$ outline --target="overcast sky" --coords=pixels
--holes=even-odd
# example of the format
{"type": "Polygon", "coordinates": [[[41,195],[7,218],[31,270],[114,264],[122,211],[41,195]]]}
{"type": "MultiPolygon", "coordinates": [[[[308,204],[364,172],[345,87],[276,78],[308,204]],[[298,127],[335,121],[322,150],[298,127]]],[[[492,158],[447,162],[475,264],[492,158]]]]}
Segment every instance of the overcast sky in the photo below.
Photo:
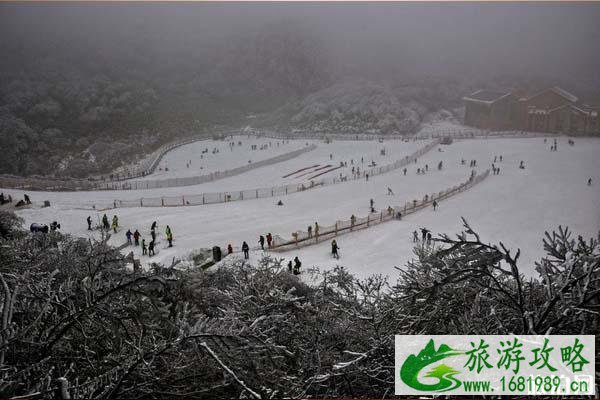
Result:
{"type": "Polygon", "coordinates": [[[462,3],[304,3],[263,3],[257,4],[213,3],[45,4],[0,4],[0,41],[25,53],[37,55],[46,52],[68,53],[75,48],[87,48],[91,52],[103,52],[110,63],[111,52],[122,53],[142,52],[177,58],[184,63],[233,41],[251,37],[271,25],[287,21],[304,30],[304,34],[319,41],[331,58],[343,63],[352,71],[380,71],[390,73],[454,75],[465,75],[487,71],[491,73],[555,75],[565,77],[579,76],[600,81],[600,3],[462,3]]]}

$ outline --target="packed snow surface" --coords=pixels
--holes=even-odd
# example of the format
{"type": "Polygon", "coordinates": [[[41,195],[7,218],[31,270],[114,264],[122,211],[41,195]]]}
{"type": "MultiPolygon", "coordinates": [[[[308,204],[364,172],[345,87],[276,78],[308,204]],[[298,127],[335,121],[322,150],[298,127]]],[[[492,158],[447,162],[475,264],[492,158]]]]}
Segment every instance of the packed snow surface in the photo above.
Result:
{"type": "Polygon", "coordinates": [[[304,143],[297,141],[286,142],[267,138],[259,138],[244,136],[233,136],[223,140],[201,140],[174,149],[165,154],[154,173],[140,180],[154,179],[175,178],[203,175],[218,171],[222,171],[248,165],[269,158],[278,156],[304,147],[304,143]]]}
{"type": "MultiPolygon", "coordinates": [[[[552,139],[535,138],[525,139],[471,139],[438,146],[408,167],[406,177],[401,169],[365,180],[352,181],[276,198],[267,198],[201,206],[153,208],[126,208],[106,211],[110,220],[117,213],[121,227],[111,240],[116,246],[124,243],[126,229],[139,230],[148,242],[150,225],[155,220],[159,223],[158,254],[150,259],[140,255],[140,248],[129,248],[146,264],[150,261],[170,263],[173,257],[185,258],[195,249],[218,245],[225,248],[229,242],[238,250],[244,240],[256,248],[259,235],[269,233],[290,239],[292,232],[305,229],[317,221],[323,227],[342,219],[347,220],[351,215],[366,216],[369,210],[369,200],[373,199],[377,211],[404,203],[453,186],[467,179],[471,171],[469,160],[477,159],[477,171],[482,172],[491,166],[495,156],[504,156],[494,164],[500,168],[500,175],[491,175],[478,185],[441,203],[436,212],[429,208],[404,218],[338,237],[341,259],[331,259],[329,241],[293,251],[272,254],[288,259],[299,256],[305,269],[313,266],[326,270],[340,264],[361,278],[375,273],[395,277],[395,266],[402,268],[413,256],[412,231],[425,226],[434,233],[455,233],[461,231],[461,217],[465,217],[485,242],[503,241],[508,247],[522,250],[520,265],[524,273],[534,276],[533,262],[543,255],[542,240],[544,231],[563,225],[587,238],[598,235],[600,225],[600,139],[576,138],[574,146],[567,145],[567,137],[558,138],[558,152],[549,151],[552,139]],[[175,240],[173,248],[167,248],[164,231],[167,224],[172,228],[175,240]],[[416,175],[416,168],[424,168],[427,163],[428,173],[416,175]],[[387,195],[387,187],[393,189],[394,195],[387,195]],[[526,169],[517,168],[522,159],[526,169]],[[436,168],[441,160],[443,164],[442,171],[436,168]],[[592,178],[593,185],[587,186],[588,178],[592,178]],[[280,198],[284,206],[275,205],[280,198]]],[[[85,237],[100,233],[87,231],[86,218],[91,214],[95,224],[104,213],[90,211],[89,205],[104,199],[165,195],[166,191],[173,195],[261,187],[302,181],[301,177],[285,175],[303,168],[348,162],[342,173],[350,174],[350,160],[362,167],[373,161],[382,166],[404,157],[429,142],[336,141],[330,144],[317,141],[318,149],[291,160],[253,170],[241,175],[202,185],[156,190],[60,193],[28,192],[36,207],[18,211],[28,225],[33,222],[49,223],[55,219],[61,223],[63,232],[85,237]],[[52,207],[38,207],[43,200],[51,200],[52,207]],[[380,155],[385,146],[386,156],[380,155]]],[[[169,173],[187,169],[185,162],[181,165],[172,162],[169,173]]],[[[306,145],[306,141],[289,141],[289,149],[306,145]]],[[[23,192],[2,189],[17,199],[23,192]]],[[[257,259],[263,252],[253,249],[250,259],[257,259]]],[[[222,150],[218,155],[225,158],[228,150],[222,150]]]]}

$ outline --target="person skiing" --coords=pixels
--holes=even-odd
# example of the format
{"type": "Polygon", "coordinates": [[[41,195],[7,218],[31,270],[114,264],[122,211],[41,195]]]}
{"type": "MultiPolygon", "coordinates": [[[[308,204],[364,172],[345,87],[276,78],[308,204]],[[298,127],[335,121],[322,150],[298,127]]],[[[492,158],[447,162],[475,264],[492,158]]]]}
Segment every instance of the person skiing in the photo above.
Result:
{"type": "Polygon", "coordinates": [[[151,229],[150,230],[152,231],[156,229],[157,227],[157,222],[155,221],[154,220],[151,226],[151,229]]]}
{"type": "Polygon", "coordinates": [[[30,199],[28,195],[26,194],[24,194],[24,200],[26,204],[32,204],[30,199]]]}
{"type": "Polygon", "coordinates": [[[499,157],[499,161],[502,162],[503,161],[503,157],[501,154],[499,157]]]}
{"type": "Polygon", "coordinates": [[[350,218],[351,226],[351,228],[354,227],[356,220],[356,218],[354,214],[352,214],[350,218]]]}
{"type": "Polygon", "coordinates": [[[88,230],[92,230],[91,224],[92,226],[92,221],[91,216],[88,216],[86,220],[88,225],[88,230]]]}
{"type": "Polygon", "coordinates": [[[106,214],[104,214],[102,219],[103,227],[106,230],[108,230],[110,226],[109,227],[109,223],[108,218],[106,214]]]}
{"type": "Polygon", "coordinates": [[[332,256],[337,259],[339,259],[339,255],[338,250],[339,248],[335,239],[334,239],[331,244],[332,248],[332,256]]]}
{"type": "Polygon", "coordinates": [[[268,248],[271,248],[273,245],[273,238],[271,233],[268,233],[266,237],[267,241],[268,248]]]}
{"type": "Polygon", "coordinates": [[[373,209],[374,207],[374,201],[371,197],[370,202],[370,208],[373,209]]]}
{"type": "Polygon", "coordinates": [[[292,260],[289,260],[287,265],[288,269],[288,272],[291,273],[292,273],[293,269],[293,265],[292,260]]]}
{"type": "Polygon", "coordinates": [[[366,177],[366,181],[370,180],[369,179],[369,174],[368,173],[364,176],[366,177]]]}
{"type": "Polygon", "coordinates": [[[592,178],[589,178],[587,182],[587,185],[590,186],[592,185],[592,178]]]}
{"type": "Polygon", "coordinates": [[[155,249],[154,251],[155,245],[155,241],[153,240],[151,241],[150,242],[148,248],[148,256],[152,256],[155,255],[155,249]]]}
{"type": "Polygon", "coordinates": [[[115,215],[114,214],[112,221],[112,227],[114,231],[114,233],[117,233],[118,221],[118,217],[115,215]]]}
{"type": "Polygon", "coordinates": [[[406,176],[407,170],[407,168],[404,168],[403,171],[404,176],[406,176]]]}
{"type": "Polygon", "coordinates": [[[429,231],[429,230],[425,228],[421,228],[422,237],[422,241],[425,242],[426,240],[427,234],[429,231]]]}
{"type": "Polygon", "coordinates": [[[132,235],[133,235],[131,231],[128,229],[125,235],[127,240],[128,245],[132,245],[132,235]]]}
{"type": "Polygon", "coordinates": [[[413,242],[418,242],[418,234],[416,230],[414,230],[413,233],[413,242]]]}
{"type": "Polygon", "coordinates": [[[249,248],[248,244],[244,241],[242,245],[242,250],[244,254],[244,258],[247,259],[249,259],[249,248]]]}
{"type": "Polygon", "coordinates": [[[261,250],[264,250],[264,247],[265,239],[263,235],[260,235],[259,237],[259,241],[258,241],[261,247],[261,250]]]}
{"type": "Polygon", "coordinates": [[[317,222],[315,222],[315,227],[314,232],[315,236],[317,236],[318,238],[319,232],[319,226],[317,222]]]}
{"type": "Polygon", "coordinates": [[[135,246],[138,246],[139,244],[140,234],[137,229],[136,229],[134,233],[133,234],[135,246]]]}
{"type": "Polygon", "coordinates": [[[308,238],[311,238],[312,236],[312,227],[310,224],[307,229],[308,234],[308,238]]]}
{"type": "Polygon", "coordinates": [[[524,162],[525,161],[521,160],[519,166],[520,169],[525,169],[524,162]]]}
{"type": "Polygon", "coordinates": [[[426,164],[425,167],[425,171],[428,171],[428,164],[426,164]]]}
{"type": "Polygon", "coordinates": [[[494,162],[493,160],[494,163],[497,162],[497,156],[494,156],[494,162]]]}
{"type": "Polygon", "coordinates": [[[228,254],[232,254],[233,253],[233,249],[231,244],[228,244],[227,248],[228,254]]]}
{"type": "Polygon", "coordinates": [[[438,205],[437,201],[435,200],[433,200],[432,204],[434,211],[437,209],[438,205]]]}
{"type": "Polygon", "coordinates": [[[152,240],[155,241],[156,239],[156,232],[153,228],[150,233],[151,235],[152,240]]]}
{"type": "Polygon", "coordinates": [[[443,162],[441,160],[438,164],[438,170],[442,170],[443,166],[443,162]]]}
{"type": "Polygon", "coordinates": [[[427,245],[430,245],[432,240],[432,237],[431,232],[428,232],[427,235],[427,245]]]}
{"type": "Polygon", "coordinates": [[[294,259],[294,272],[293,270],[294,275],[299,275],[300,273],[301,262],[300,261],[298,257],[296,256],[294,259]]]}
{"type": "Polygon", "coordinates": [[[172,243],[173,239],[173,236],[171,228],[167,225],[165,233],[166,233],[166,237],[169,244],[168,247],[173,247],[172,243]]]}
{"type": "Polygon", "coordinates": [[[147,253],[147,247],[145,241],[145,239],[142,239],[141,245],[142,249],[142,255],[146,255],[147,253]]]}
{"type": "Polygon", "coordinates": [[[387,189],[387,194],[390,195],[394,195],[394,194],[391,188],[389,186],[387,189]]]}

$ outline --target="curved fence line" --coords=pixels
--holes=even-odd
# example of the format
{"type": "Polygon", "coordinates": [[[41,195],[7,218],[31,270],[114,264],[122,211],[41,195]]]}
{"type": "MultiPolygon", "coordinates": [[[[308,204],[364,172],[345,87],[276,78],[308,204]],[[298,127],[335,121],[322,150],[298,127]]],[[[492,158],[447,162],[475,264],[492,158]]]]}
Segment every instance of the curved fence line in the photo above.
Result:
{"type": "Polygon", "coordinates": [[[241,174],[254,169],[292,159],[302,154],[312,151],[318,147],[314,144],[273,157],[235,168],[223,171],[216,171],[208,174],[196,176],[179,178],[171,178],[151,180],[126,181],[117,183],[113,182],[107,185],[104,189],[115,190],[131,190],[150,189],[174,187],[197,185],[241,174]]]}
{"type": "Polygon", "coordinates": [[[472,176],[466,181],[460,184],[439,192],[427,195],[421,200],[415,200],[406,203],[402,206],[390,207],[387,210],[376,213],[372,213],[363,218],[357,218],[353,216],[347,220],[337,221],[334,225],[313,227],[313,232],[303,231],[292,232],[292,239],[285,239],[278,235],[274,235],[274,245],[269,249],[273,251],[283,252],[320,243],[325,240],[362,229],[366,229],[379,224],[396,219],[400,219],[405,216],[414,213],[427,207],[435,201],[439,202],[472,187],[482,181],[489,176],[489,169],[482,174],[472,176]]]}
{"type": "Polygon", "coordinates": [[[416,162],[417,159],[441,143],[438,138],[407,156],[388,165],[367,169],[358,174],[345,178],[333,177],[323,178],[319,180],[312,180],[308,182],[263,188],[259,188],[237,191],[229,191],[176,196],[146,197],[134,200],[114,200],[112,204],[105,204],[102,209],[128,207],[163,207],[186,206],[212,204],[270,197],[277,197],[325,186],[355,180],[363,179],[367,176],[373,176],[380,175],[416,162]]]}
{"type": "Polygon", "coordinates": [[[179,147],[199,141],[210,140],[211,137],[204,135],[181,140],[161,146],[161,147],[140,161],[137,165],[120,167],[114,170],[113,174],[101,176],[102,178],[107,179],[112,175],[114,180],[118,181],[143,177],[154,173],[160,162],[165,155],[172,150],[179,147]]]}
{"type": "MultiPolygon", "coordinates": [[[[217,171],[204,175],[181,178],[173,178],[150,180],[130,180],[132,179],[107,181],[91,180],[53,180],[38,178],[25,178],[13,176],[0,176],[0,187],[25,190],[56,191],[81,191],[104,190],[135,190],[187,186],[205,183],[241,174],[252,169],[285,161],[296,157],[304,153],[314,150],[317,146],[313,144],[284,154],[225,171],[217,171]]],[[[204,139],[191,139],[186,142],[182,142],[169,145],[168,149],[162,151],[160,157],[153,159],[150,169],[154,170],[162,158],[168,151],[180,146],[204,139]]]]}

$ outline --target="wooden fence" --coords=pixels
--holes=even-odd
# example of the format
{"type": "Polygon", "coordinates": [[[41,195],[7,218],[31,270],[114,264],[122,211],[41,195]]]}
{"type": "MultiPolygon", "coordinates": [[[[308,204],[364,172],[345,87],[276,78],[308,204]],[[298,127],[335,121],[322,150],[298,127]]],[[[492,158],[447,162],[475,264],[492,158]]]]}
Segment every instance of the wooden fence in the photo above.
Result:
{"type": "Polygon", "coordinates": [[[430,206],[435,201],[439,202],[464,191],[472,187],[482,181],[489,176],[489,169],[482,174],[473,175],[466,181],[460,184],[439,192],[426,195],[420,200],[415,200],[406,203],[402,206],[391,207],[380,212],[373,213],[361,218],[351,217],[350,219],[338,221],[334,224],[329,226],[324,226],[312,227],[312,233],[304,230],[293,232],[291,239],[285,239],[275,234],[272,251],[283,252],[319,243],[347,233],[368,228],[389,221],[402,218],[430,206]]]}

